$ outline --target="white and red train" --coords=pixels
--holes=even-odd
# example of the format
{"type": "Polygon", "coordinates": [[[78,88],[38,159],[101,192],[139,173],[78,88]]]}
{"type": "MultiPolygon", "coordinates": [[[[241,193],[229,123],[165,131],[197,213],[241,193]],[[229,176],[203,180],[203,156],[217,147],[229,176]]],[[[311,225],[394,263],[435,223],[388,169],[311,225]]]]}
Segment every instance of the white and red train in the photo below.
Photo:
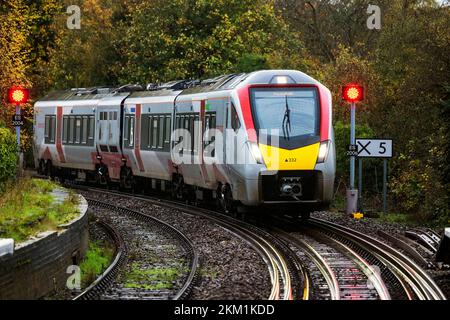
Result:
{"type": "Polygon", "coordinates": [[[94,181],[102,184],[119,183],[125,188],[139,188],[171,191],[175,197],[197,199],[216,198],[225,211],[235,210],[236,206],[257,207],[263,205],[286,205],[298,212],[308,212],[328,205],[332,199],[335,173],[335,155],[331,95],[326,87],[302,72],[290,70],[266,70],[243,74],[233,74],[202,81],[176,81],[157,86],[150,85],[145,89],[138,86],[125,86],[118,88],[73,89],[51,93],[34,104],[35,118],[34,136],[36,165],[42,173],[63,178],[94,181]]]}

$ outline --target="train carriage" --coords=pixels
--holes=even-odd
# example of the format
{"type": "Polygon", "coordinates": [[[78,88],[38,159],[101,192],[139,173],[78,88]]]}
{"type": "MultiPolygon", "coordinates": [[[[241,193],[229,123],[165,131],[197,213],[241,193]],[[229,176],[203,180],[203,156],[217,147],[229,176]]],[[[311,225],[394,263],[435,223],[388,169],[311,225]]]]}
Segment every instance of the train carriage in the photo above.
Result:
{"type": "Polygon", "coordinates": [[[160,85],[151,85],[145,90],[138,86],[125,86],[116,89],[111,88],[74,89],[50,94],[35,104],[35,144],[37,164],[41,172],[61,177],[95,181],[105,184],[119,183],[123,188],[134,188],[140,184],[145,189],[171,190],[175,197],[197,201],[206,198],[216,198],[224,211],[233,211],[238,207],[256,207],[265,205],[293,207],[296,212],[314,210],[328,205],[332,197],[335,171],[335,151],[332,124],[331,94],[327,88],[302,72],[290,70],[265,70],[244,74],[227,75],[203,81],[176,81],[160,85]]]}

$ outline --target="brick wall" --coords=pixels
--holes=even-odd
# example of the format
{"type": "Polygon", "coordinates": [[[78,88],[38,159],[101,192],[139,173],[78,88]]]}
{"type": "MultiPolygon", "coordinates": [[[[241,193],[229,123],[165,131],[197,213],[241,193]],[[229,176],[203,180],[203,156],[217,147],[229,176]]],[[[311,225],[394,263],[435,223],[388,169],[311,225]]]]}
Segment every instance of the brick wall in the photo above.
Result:
{"type": "Polygon", "coordinates": [[[41,234],[39,239],[26,242],[17,247],[14,253],[0,257],[0,299],[38,299],[51,292],[55,289],[64,287],[69,276],[66,272],[68,266],[78,263],[81,257],[84,255],[88,245],[88,223],[87,204],[83,197],[80,207],[82,214],[78,219],[60,227],[57,232],[55,231],[41,234]]]}

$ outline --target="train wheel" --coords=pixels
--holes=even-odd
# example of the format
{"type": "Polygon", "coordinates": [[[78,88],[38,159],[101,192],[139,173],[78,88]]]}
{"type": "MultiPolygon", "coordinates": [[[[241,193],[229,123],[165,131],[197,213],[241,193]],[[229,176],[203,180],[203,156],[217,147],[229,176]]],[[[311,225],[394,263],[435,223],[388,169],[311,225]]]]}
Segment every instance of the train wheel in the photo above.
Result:
{"type": "Polygon", "coordinates": [[[42,158],[39,162],[38,171],[39,174],[43,175],[47,175],[46,171],[46,167],[45,162],[42,158]]]}
{"type": "Polygon", "coordinates": [[[46,170],[46,175],[51,179],[49,180],[54,180],[56,175],[56,170],[53,166],[51,161],[49,160],[48,159],[45,166],[46,166],[45,172],[46,170]]]}
{"type": "Polygon", "coordinates": [[[121,177],[120,184],[121,182],[121,187],[125,189],[134,189],[134,185],[135,185],[134,179],[131,168],[123,166],[121,170],[121,177]]]}
{"type": "Polygon", "coordinates": [[[109,190],[109,179],[108,170],[106,166],[103,165],[99,167],[98,168],[96,172],[96,183],[107,187],[109,190]]]}
{"type": "Polygon", "coordinates": [[[172,181],[172,197],[173,199],[182,200],[184,197],[184,181],[182,176],[180,175],[174,175],[172,181]]]}
{"type": "Polygon", "coordinates": [[[217,194],[218,204],[221,209],[227,214],[231,214],[235,213],[235,205],[234,201],[232,197],[232,192],[231,187],[227,184],[222,184],[218,186],[217,194]]]}

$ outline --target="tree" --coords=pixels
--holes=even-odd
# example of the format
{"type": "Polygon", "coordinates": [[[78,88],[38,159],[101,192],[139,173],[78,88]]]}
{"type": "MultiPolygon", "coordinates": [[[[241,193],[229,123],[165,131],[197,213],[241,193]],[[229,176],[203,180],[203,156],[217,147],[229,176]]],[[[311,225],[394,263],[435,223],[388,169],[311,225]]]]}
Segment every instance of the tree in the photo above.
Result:
{"type": "Polygon", "coordinates": [[[49,49],[50,61],[46,68],[44,77],[49,87],[63,89],[74,87],[87,87],[99,85],[109,85],[117,83],[117,76],[114,72],[114,66],[121,58],[115,46],[116,39],[122,36],[120,30],[116,24],[120,24],[122,18],[121,13],[123,2],[112,0],[80,0],[78,1],[67,1],[63,13],[69,4],[79,5],[81,9],[81,29],[70,29],[66,27],[67,14],[60,14],[54,21],[52,28],[56,34],[56,43],[54,47],[49,49]]]}
{"type": "Polygon", "coordinates": [[[129,16],[130,23],[126,31],[122,47],[127,60],[120,77],[126,82],[152,82],[165,81],[181,78],[202,78],[247,70],[249,63],[248,58],[252,57],[254,63],[259,67],[265,66],[264,60],[268,59],[272,53],[293,44],[301,51],[297,43],[293,42],[287,27],[277,15],[271,1],[255,0],[220,0],[216,1],[196,0],[148,0],[136,5],[129,16]]]}

